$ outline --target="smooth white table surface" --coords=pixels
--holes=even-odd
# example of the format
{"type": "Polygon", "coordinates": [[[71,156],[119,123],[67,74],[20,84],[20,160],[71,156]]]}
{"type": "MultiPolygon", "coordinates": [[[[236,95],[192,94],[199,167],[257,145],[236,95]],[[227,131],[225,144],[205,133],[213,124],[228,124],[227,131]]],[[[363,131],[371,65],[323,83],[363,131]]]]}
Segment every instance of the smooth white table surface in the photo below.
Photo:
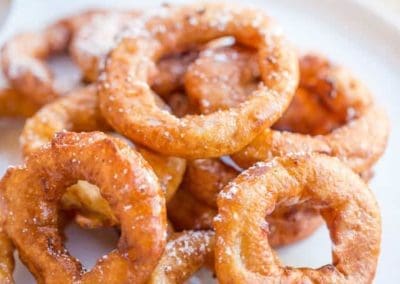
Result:
{"type": "MultiPolygon", "coordinates": [[[[400,283],[400,270],[397,266],[400,262],[400,195],[398,185],[400,150],[400,30],[392,24],[393,18],[381,10],[377,13],[370,9],[364,8],[354,1],[316,0],[286,0],[280,1],[254,0],[249,2],[259,6],[277,19],[284,27],[289,38],[303,50],[314,50],[326,54],[334,60],[352,69],[370,88],[375,94],[378,101],[386,107],[391,118],[392,130],[388,147],[385,155],[376,167],[376,173],[371,186],[377,197],[381,209],[383,222],[382,251],[375,283],[400,283]]],[[[11,12],[0,33],[0,43],[17,31],[34,29],[62,15],[76,11],[85,7],[106,6],[122,7],[139,5],[143,1],[116,0],[112,1],[78,0],[63,1],[59,0],[45,0],[39,1],[22,0],[14,2],[11,12]]],[[[330,244],[327,232],[323,227],[307,240],[280,250],[279,253],[285,264],[317,267],[330,262],[330,244]]],[[[67,235],[73,240],[68,243],[68,248],[89,267],[93,264],[95,259],[112,248],[116,240],[112,231],[85,231],[73,227],[68,229],[67,235]]],[[[22,122],[0,119],[0,176],[9,164],[15,164],[19,162],[18,136],[22,122]]],[[[17,283],[29,283],[33,281],[27,270],[18,264],[15,274],[17,283]]],[[[149,1],[142,5],[151,6],[162,1],[149,1]]],[[[394,13],[396,9],[389,9],[394,13]]]]}

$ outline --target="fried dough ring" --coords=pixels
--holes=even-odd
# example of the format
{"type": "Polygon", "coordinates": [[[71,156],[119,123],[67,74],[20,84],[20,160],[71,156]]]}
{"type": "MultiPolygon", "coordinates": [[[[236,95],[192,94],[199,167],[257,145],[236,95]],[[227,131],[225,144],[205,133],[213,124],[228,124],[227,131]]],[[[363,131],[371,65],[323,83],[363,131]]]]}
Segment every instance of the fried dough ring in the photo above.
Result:
{"type": "Polygon", "coordinates": [[[326,108],[322,99],[314,94],[300,87],[296,92],[295,96],[289,107],[281,118],[271,127],[276,130],[286,131],[314,136],[319,135],[324,135],[345,124],[348,117],[340,115],[326,108]]]}
{"type": "MultiPolygon", "coordinates": [[[[60,91],[54,86],[52,73],[44,60],[52,55],[69,50],[70,54],[82,71],[87,81],[92,82],[98,78],[89,74],[98,74],[99,66],[88,66],[89,62],[100,61],[101,56],[105,57],[105,54],[90,53],[90,47],[99,46],[99,34],[101,30],[103,46],[105,40],[111,41],[116,32],[121,29],[121,24],[139,12],[122,12],[102,10],[90,10],[60,20],[40,32],[19,34],[5,44],[2,55],[5,74],[17,88],[6,88],[0,91],[0,115],[14,117],[28,117],[32,115],[44,104],[49,102],[59,95],[60,91]],[[103,28],[106,19],[110,30],[106,35],[103,29],[93,30],[93,23],[97,23],[101,19],[103,23],[103,28]],[[86,40],[84,36],[91,30],[91,38],[86,40]],[[22,70],[20,74],[16,74],[17,70],[22,70]],[[17,54],[19,56],[11,56],[17,54]]],[[[164,62],[165,70],[160,73],[165,80],[176,80],[167,77],[164,73],[170,70],[169,62],[164,62]]],[[[160,88],[164,88],[163,84],[170,85],[169,81],[160,81],[160,88]]],[[[171,64],[178,65],[178,59],[171,64]]]]}
{"type": "MultiPolygon", "coordinates": [[[[90,85],[76,90],[67,96],[45,106],[31,118],[27,120],[20,138],[24,155],[28,155],[50,142],[53,136],[58,132],[66,131],[85,132],[98,130],[107,131],[112,130],[104,120],[98,108],[98,99],[96,95],[96,86],[90,85]]],[[[112,212],[107,203],[101,196],[97,187],[94,187],[81,181],[79,184],[68,189],[62,200],[65,209],[78,209],[80,213],[76,215],[76,220],[81,226],[88,227],[111,226],[116,224],[117,218],[111,214],[112,212]]],[[[132,145],[144,158],[151,166],[157,175],[168,202],[177,189],[182,180],[186,165],[186,161],[180,158],[163,156],[155,153],[142,147],[132,145]]]]}
{"type": "Polygon", "coordinates": [[[62,98],[45,106],[31,118],[27,120],[21,135],[20,140],[24,155],[26,156],[50,142],[57,132],[65,131],[72,131],[76,132],[87,131],[107,131],[111,129],[99,112],[96,94],[96,88],[94,84],[74,90],[69,95],[62,98]]]}
{"type": "Polygon", "coordinates": [[[100,71],[104,66],[105,57],[114,46],[118,39],[118,34],[129,27],[129,22],[139,16],[139,11],[108,11],[103,13],[99,13],[90,18],[90,20],[82,27],[78,30],[72,39],[69,49],[72,58],[82,71],[85,80],[89,82],[94,82],[98,78],[100,71]]]}
{"type": "Polygon", "coordinates": [[[6,76],[17,90],[41,103],[47,103],[57,97],[59,93],[53,84],[52,75],[50,70],[44,61],[44,59],[61,52],[68,51],[74,61],[80,68],[87,82],[93,82],[97,79],[99,71],[102,66],[104,58],[113,46],[117,35],[129,22],[133,17],[138,17],[139,11],[131,11],[127,12],[110,10],[101,10],[91,10],[68,17],[64,18],[49,26],[40,32],[19,34],[6,43],[3,49],[2,59],[6,76]],[[30,86],[18,86],[22,82],[30,86]],[[50,98],[42,98],[47,95],[50,98]]]}
{"type": "MultiPolygon", "coordinates": [[[[317,210],[311,208],[307,208],[303,206],[283,206],[272,215],[267,217],[269,224],[270,233],[269,240],[270,245],[275,248],[291,244],[306,238],[312,234],[322,223],[322,221],[317,210]]],[[[209,230],[214,229],[214,219],[217,214],[217,209],[204,203],[196,198],[184,188],[180,188],[175,195],[167,205],[168,211],[168,215],[175,228],[179,231],[184,230],[209,230]]]]}
{"type": "Polygon", "coordinates": [[[21,117],[25,118],[30,116],[34,114],[40,107],[40,105],[35,103],[28,99],[24,96],[14,89],[10,88],[4,88],[0,90],[0,117],[21,117]]]}
{"type": "MultiPolygon", "coordinates": [[[[349,72],[343,68],[333,64],[323,57],[314,55],[307,55],[300,58],[300,85],[295,96],[294,102],[275,127],[292,131],[298,130],[302,133],[294,133],[272,130],[267,128],[247,146],[231,156],[241,167],[246,168],[258,161],[268,160],[276,156],[284,156],[291,153],[304,153],[321,152],[339,158],[354,170],[359,173],[369,170],[382,154],[386,146],[389,130],[387,114],[375,104],[367,88],[362,84],[349,72]],[[303,135],[304,131],[310,134],[325,134],[315,136],[303,135]]],[[[258,73],[254,63],[256,59],[254,51],[238,47],[224,47],[217,49],[209,49],[200,54],[199,58],[189,67],[185,78],[185,82],[189,98],[201,110],[205,112],[214,111],[231,107],[246,99],[248,90],[256,87],[258,73]],[[225,73],[220,72],[225,69],[225,73]]]]}
{"type": "MultiPolygon", "coordinates": [[[[100,13],[92,17],[90,21],[77,31],[71,42],[69,50],[72,58],[82,71],[86,81],[93,82],[99,77],[100,72],[104,66],[107,54],[115,47],[120,37],[131,32],[136,28],[134,20],[141,16],[139,11],[112,11],[114,12],[100,13]]],[[[156,93],[164,97],[180,89],[183,84],[182,79],[187,67],[197,56],[198,52],[194,50],[189,52],[169,55],[159,61],[157,68],[151,80],[153,82],[152,87],[156,93]]]]}
{"type": "Polygon", "coordinates": [[[164,253],[153,273],[148,284],[169,283],[183,283],[188,279],[205,264],[208,262],[213,262],[214,254],[214,246],[215,240],[213,231],[187,231],[179,233],[175,233],[168,242],[164,253]]]}
{"type": "Polygon", "coordinates": [[[249,9],[240,9],[220,4],[197,4],[166,9],[168,13],[163,13],[158,17],[151,17],[144,25],[146,29],[122,40],[114,50],[110,53],[100,85],[99,94],[101,110],[108,122],[118,131],[133,140],[163,154],[189,158],[214,157],[235,152],[250,142],[261,130],[275,122],[286,108],[292,98],[298,77],[297,62],[293,49],[286,43],[269,18],[262,13],[249,9]],[[234,35],[239,42],[258,48],[260,68],[265,85],[261,85],[249,98],[246,102],[235,108],[205,116],[193,116],[189,115],[179,119],[155,105],[147,79],[155,61],[174,50],[184,50],[194,44],[199,44],[228,35],[234,35]],[[159,32],[165,29],[169,32],[159,32]]]}
{"type": "MultiPolygon", "coordinates": [[[[313,135],[325,134],[342,125],[357,112],[371,104],[372,98],[368,90],[355,79],[353,75],[343,68],[335,65],[320,55],[309,54],[299,57],[300,75],[300,85],[293,100],[281,119],[272,128],[313,135]]],[[[234,106],[246,100],[248,94],[256,88],[260,77],[260,73],[257,67],[257,58],[254,50],[237,45],[233,46],[214,46],[204,50],[199,56],[194,63],[189,66],[185,75],[185,84],[190,102],[202,113],[206,114],[234,106]]]]}
{"type": "MultiPolygon", "coordinates": [[[[193,53],[187,55],[183,55],[183,58],[178,55],[162,59],[159,63],[157,76],[155,76],[153,88],[156,92],[168,97],[168,103],[174,105],[174,108],[181,107],[181,113],[187,113],[188,105],[186,101],[186,96],[182,95],[172,95],[168,92],[180,89],[182,85],[181,78],[183,73],[189,63],[189,60],[193,59],[193,53]],[[182,106],[177,106],[176,104],[180,104],[182,106]],[[185,99],[184,103],[182,99],[185,99]]],[[[0,89],[0,117],[18,117],[27,118],[32,116],[39,110],[42,105],[34,102],[29,98],[12,88],[8,87],[6,88],[0,89]]]]}
{"type": "Polygon", "coordinates": [[[25,166],[8,170],[4,178],[4,197],[9,217],[6,222],[6,230],[20,253],[21,258],[39,282],[54,283],[69,283],[77,281],[81,283],[139,283],[145,281],[151,274],[164,250],[166,238],[166,225],[165,200],[156,177],[148,164],[141,156],[120,140],[108,136],[100,132],[82,133],[63,132],[57,135],[49,147],[43,148],[27,158],[25,166]],[[79,180],[86,180],[99,186],[102,195],[108,202],[120,221],[121,237],[116,250],[103,257],[90,272],[84,272],[79,261],[69,255],[62,243],[62,239],[58,232],[57,211],[59,202],[67,187],[79,180]]]}
{"type": "Polygon", "coordinates": [[[3,71],[6,77],[14,89],[34,102],[41,105],[45,104],[53,100],[59,96],[60,92],[55,86],[52,73],[45,60],[53,55],[61,53],[67,50],[69,43],[75,32],[90,19],[93,15],[105,12],[98,10],[84,12],[58,21],[39,32],[29,32],[16,35],[4,44],[1,55],[3,71]]]}
{"type": "Polygon", "coordinates": [[[389,125],[387,115],[384,110],[376,106],[373,106],[364,112],[362,116],[337,129],[326,135],[312,136],[287,132],[283,132],[266,129],[254,140],[242,150],[231,156],[240,166],[247,167],[258,161],[270,159],[271,157],[282,156],[293,153],[322,153],[332,156],[337,157],[356,172],[360,174],[370,169],[383,153],[385,149],[389,132],[389,125]]]}
{"type": "MultiPolygon", "coordinates": [[[[211,211],[215,214],[217,207],[216,199],[222,188],[239,175],[238,171],[227,165],[218,159],[198,159],[200,160],[188,161],[187,167],[184,180],[181,187],[188,191],[201,202],[202,202],[215,210],[211,211]]],[[[317,210],[299,205],[293,206],[278,206],[274,213],[267,217],[267,221],[270,226],[270,236],[269,238],[271,246],[276,247],[287,245],[298,241],[304,239],[313,233],[323,223],[317,210]]],[[[179,220],[185,224],[191,224],[186,219],[193,218],[199,222],[200,220],[207,221],[207,219],[196,219],[196,217],[185,213],[184,209],[181,215],[186,215],[184,220],[182,216],[179,220]]],[[[203,206],[186,201],[193,208],[203,208],[204,211],[207,207],[203,206]]],[[[202,228],[206,228],[206,223],[200,223],[202,228]]],[[[170,213],[170,207],[168,209],[170,213]]]]}
{"type": "Polygon", "coordinates": [[[335,158],[321,155],[307,155],[276,158],[269,163],[261,162],[241,174],[222,191],[218,198],[219,215],[215,223],[216,233],[216,271],[220,283],[263,283],[267,282],[308,283],[370,283],[374,276],[380,249],[381,233],[381,220],[375,198],[365,183],[354,173],[335,158]],[[333,263],[317,269],[284,267],[280,262],[268,243],[268,225],[265,221],[265,215],[273,212],[276,204],[283,204],[303,203],[319,210],[328,227],[333,244],[332,251],[333,263]]]}
{"type": "Polygon", "coordinates": [[[327,134],[344,125],[353,119],[362,116],[363,112],[374,104],[373,99],[369,90],[350,72],[344,68],[334,64],[321,55],[309,54],[300,57],[299,61],[300,67],[300,86],[291,105],[285,113],[282,119],[275,124],[274,128],[280,130],[287,130],[299,133],[313,135],[320,135],[327,134]]]}
{"type": "MultiPolygon", "coordinates": [[[[260,77],[257,65],[255,52],[251,49],[235,45],[210,48],[203,51],[194,63],[190,65],[186,72],[184,80],[190,103],[203,114],[211,113],[219,110],[223,110],[236,105],[246,100],[247,96],[256,88],[260,77]]],[[[310,66],[307,63],[307,58],[311,58],[315,60],[323,60],[316,56],[306,56],[300,58],[299,62],[300,68],[300,84],[290,105],[283,115],[273,126],[274,129],[283,130],[305,134],[315,135],[328,133],[345,122],[346,116],[341,115],[334,113],[328,108],[324,102],[325,96],[318,96],[304,88],[305,73],[310,66]]]]}

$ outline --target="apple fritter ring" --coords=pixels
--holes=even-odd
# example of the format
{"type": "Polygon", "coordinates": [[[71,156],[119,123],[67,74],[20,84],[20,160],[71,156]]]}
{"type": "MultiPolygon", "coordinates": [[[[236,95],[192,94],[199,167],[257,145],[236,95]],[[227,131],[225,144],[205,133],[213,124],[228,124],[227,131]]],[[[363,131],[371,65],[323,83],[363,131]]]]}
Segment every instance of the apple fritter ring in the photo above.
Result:
{"type": "MultiPolygon", "coordinates": [[[[293,101],[281,119],[274,126],[277,130],[267,128],[248,145],[238,152],[231,156],[241,167],[246,168],[258,161],[268,160],[276,156],[282,156],[293,153],[323,153],[337,157],[359,173],[369,170],[380,157],[386,147],[389,130],[389,125],[386,112],[374,103],[371,95],[367,88],[348,71],[342,67],[329,62],[326,58],[318,55],[306,55],[300,58],[300,84],[293,101]]],[[[249,91],[257,87],[259,72],[254,66],[257,58],[255,52],[245,48],[234,46],[209,49],[202,52],[199,57],[188,69],[185,79],[186,88],[190,100],[202,111],[206,113],[228,108],[246,100],[249,91]]]]}
{"type": "MultiPolygon", "coordinates": [[[[182,84],[181,80],[182,74],[186,69],[186,65],[189,64],[189,59],[193,58],[193,54],[186,55],[182,55],[170,56],[161,60],[158,65],[157,76],[154,76],[154,81],[153,88],[158,94],[162,94],[167,97],[168,103],[174,105],[175,108],[180,108],[180,112],[182,116],[188,112],[188,105],[186,102],[186,97],[187,96],[169,93],[173,90],[177,90],[181,88],[182,84]]],[[[26,118],[30,117],[36,113],[42,106],[42,104],[35,103],[31,98],[27,97],[16,90],[9,87],[0,89],[0,117],[9,117],[13,118],[17,117],[26,118]]]]}
{"type": "Polygon", "coordinates": [[[32,117],[27,120],[21,135],[20,140],[24,155],[28,155],[43,146],[49,143],[57,132],[66,131],[73,131],[77,132],[84,131],[111,131],[110,127],[101,115],[98,106],[98,101],[96,95],[96,88],[94,84],[71,91],[68,95],[57,100],[45,106],[32,117]]]}
{"type": "Polygon", "coordinates": [[[288,131],[312,135],[321,135],[330,133],[335,129],[339,128],[355,118],[360,117],[367,108],[373,105],[373,98],[371,93],[363,83],[357,79],[355,75],[345,68],[332,62],[322,55],[309,53],[304,55],[299,58],[300,73],[300,83],[294,99],[282,118],[274,125],[275,129],[288,131]]]}
{"type": "Polygon", "coordinates": [[[225,187],[218,197],[218,216],[215,221],[216,237],[216,273],[220,283],[264,283],[268,282],[303,283],[370,283],[374,276],[380,251],[381,233],[381,218],[375,198],[366,184],[352,171],[336,158],[316,154],[312,155],[298,155],[276,158],[267,163],[260,162],[242,173],[232,182],[225,187]],[[277,204],[300,204],[318,209],[329,230],[332,243],[332,263],[316,269],[283,266],[269,244],[269,226],[264,217],[273,212],[277,204]]]}
{"type": "Polygon", "coordinates": [[[151,274],[164,250],[166,239],[166,227],[165,201],[155,174],[145,160],[127,144],[118,139],[110,137],[100,132],[82,133],[63,132],[56,135],[49,146],[35,152],[26,158],[24,166],[9,169],[4,177],[3,190],[8,217],[6,221],[6,230],[18,250],[23,261],[39,282],[54,283],[69,283],[78,281],[82,283],[137,283],[145,281],[151,274]],[[84,272],[78,260],[69,255],[63,244],[58,228],[58,204],[67,187],[74,184],[79,180],[86,180],[100,188],[101,195],[108,201],[113,211],[120,221],[121,237],[115,250],[101,258],[90,272],[84,272]]]}
{"type": "MultiPolygon", "coordinates": [[[[273,128],[312,135],[325,134],[342,125],[363,109],[372,103],[372,97],[369,92],[349,71],[342,67],[334,64],[324,57],[316,54],[307,54],[299,57],[300,77],[300,84],[290,105],[280,120],[274,124],[273,128]]],[[[206,114],[236,106],[247,99],[249,93],[256,89],[260,81],[260,73],[257,67],[257,55],[254,50],[239,45],[229,46],[216,46],[204,49],[196,60],[189,66],[185,75],[185,85],[189,100],[201,113],[206,114]]]]}
{"type": "MultiPolygon", "coordinates": [[[[192,211],[198,210],[203,213],[198,216],[195,214],[191,215],[184,209],[179,213],[172,212],[171,214],[175,217],[174,221],[181,225],[184,224],[183,228],[190,229],[192,224],[188,221],[196,222],[200,228],[212,228],[212,224],[208,223],[208,219],[203,219],[199,217],[211,215],[215,216],[217,208],[216,200],[219,193],[223,188],[226,185],[239,175],[239,171],[224,163],[219,159],[197,159],[199,160],[188,161],[187,167],[181,190],[190,192],[199,201],[192,201],[191,197],[176,203],[172,203],[171,205],[177,204],[174,209],[168,206],[168,213],[172,210],[178,210],[178,205],[184,202],[188,204],[192,211]],[[204,211],[210,213],[204,215],[204,211]]],[[[277,206],[276,210],[270,215],[266,219],[269,224],[270,231],[269,240],[272,247],[278,247],[294,243],[311,235],[322,224],[322,220],[317,210],[298,205],[292,206],[277,206]]]]}
{"type": "MultiPolygon", "coordinates": [[[[81,70],[86,81],[93,82],[98,78],[103,68],[108,54],[115,46],[118,42],[120,38],[137,28],[136,26],[137,18],[145,16],[147,12],[133,11],[110,11],[106,13],[100,13],[92,17],[88,23],[81,27],[72,38],[69,50],[72,58],[81,70]]],[[[187,52],[180,52],[168,55],[160,60],[157,65],[157,70],[154,71],[151,77],[152,87],[156,93],[164,97],[180,89],[183,84],[182,79],[187,67],[197,56],[198,52],[194,50],[187,52]]]]}
{"type": "Polygon", "coordinates": [[[80,68],[86,81],[90,82],[94,82],[98,77],[102,68],[104,67],[104,61],[108,53],[114,46],[118,40],[118,34],[129,28],[129,24],[131,20],[139,16],[141,12],[137,11],[126,11],[110,10],[103,13],[99,13],[90,18],[84,26],[77,30],[74,36],[71,40],[69,51],[73,60],[80,68]]]}
{"type": "MultiPolygon", "coordinates": [[[[48,144],[57,132],[68,131],[82,132],[95,131],[113,131],[103,118],[98,107],[98,99],[96,95],[96,86],[90,85],[76,90],[67,96],[59,99],[45,106],[26,122],[20,139],[25,156],[48,144]]],[[[75,185],[68,189],[62,199],[62,204],[65,209],[79,210],[76,216],[76,220],[81,226],[88,227],[94,227],[115,225],[118,221],[108,204],[101,196],[98,188],[84,181],[80,181],[75,185]]],[[[186,161],[180,158],[163,156],[155,153],[143,147],[131,145],[150,165],[156,174],[166,198],[168,202],[174,194],[182,180],[186,166],[186,161]]]]}
{"type": "MultiPolygon", "coordinates": [[[[319,215],[317,210],[296,205],[294,206],[282,206],[271,215],[267,217],[270,233],[269,242],[272,247],[280,247],[291,244],[306,238],[312,234],[322,224],[322,220],[319,215]]],[[[191,193],[182,188],[177,191],[175,195],[167,205],[169,218],[177,230],[209,230],[214,229],[214,219],[217,214],[217,208],[209,206],[201,201],[196,199],[191,193]]]]}
{"type": "Polygon", "coordinates": [[[386,147],[389,131],[389,122],[386,112],[381,108],[377,106],[371,106],[358,118],[354,119],[345,125],[325,135],[312,136],[282,131],[278,131],[266,129],[255,139],[247,146],[240,151],[232,155],[232,159],[241,166],[246,168],[259,161],[268,160],[273,157],[279,156],[283,156],[294,153],[322,153],[339,158],[343,162],[355,171],[360,174],[369,170],[382,155],[386,147]]]}
{"type": "Polygon", "coordinates": [[[164,154],[189,158],[215,157],[236,152],[253,140],[265,127],[269,127],[279,118],[290,102],[298,81],[298,64],[294,50],[283,38],[278,29],[265,14],[253,9],[246,9],[220,4],[195,4],[186,6],[163,8],[167,10],[159,16],[150,17],[143,23],[144,29],[123,39],[110,54],[106,63],[104,75],[100,81],[99,95],[101,111],[112,127],[132,140],[164,154]],[[232,35],[240,42],[258,49],[259,66],[263,83],[249,97],[246,101],[235,108],[208,115],[188,115],[182,118],[178,118],[170,113],[162,110],[155,104],[150,87],[147,80],[157,60],[175,50],[185,50],[196,44],[200,44],[226,35],[232,35]]]}
{"type": "Polygon", "coordinates": [[[5,77],[9,80],[11,87],[34,102],[38,104],[42,105],[51,101],[58,97],[62,91],[58,89],[55,83],[53,75],[46,61],[48,57],[67,51],[69,43],[75,32],[90,19],[93,15],[105,12],[98,10],[90,10],[58,21],[38,32],[29,32],[18,34],[6,42],[2,49],[1,57],[3,70],[5,77]]]}

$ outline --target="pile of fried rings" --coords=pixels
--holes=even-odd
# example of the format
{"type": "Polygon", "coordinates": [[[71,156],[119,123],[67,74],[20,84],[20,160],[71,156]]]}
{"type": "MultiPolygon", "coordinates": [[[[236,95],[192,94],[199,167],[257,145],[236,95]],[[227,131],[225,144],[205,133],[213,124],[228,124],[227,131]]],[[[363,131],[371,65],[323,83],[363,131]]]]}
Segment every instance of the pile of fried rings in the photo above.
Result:
{"type": "Polygon", "coordinates": [[[284,36],[279,25],[258,9],[218,3],[202,3],[177,6],[166,5],[144,11],[91,10],[64,18],[39,31],[18,34],[4,44],[1,54],[2,69],[10,85],[0,93],[0,117],[26,117],[20,141],[23,149],[24,165],[9,168],[0,182],[0,283],[13,283],[14,249],[39,283],[182,283],[202,268],[211,270],[220,283],[372,283],[375,274],[381,241],[381,219],[377,203],[367,184],[372,175],[372,167],[384,152],[389,132],[387,115],[376,103],[369,90],[348,70],[315,53],[301,54],[284,36]],[[63,229],[71,220],[84,228],[116,227],[120,236],[116,249],[101,258],[89,272],[65,249],[63,229]],[[332,263],[315,269],[288,267],[281,262],[274,248],[292,244],[309,236],[324,223],[328,227],[332,244],[332,263]],[[57,88],[57,80],[47,60],[60,54],[69,56],[82,72],[82,82],[66,93],[57,88]]]}

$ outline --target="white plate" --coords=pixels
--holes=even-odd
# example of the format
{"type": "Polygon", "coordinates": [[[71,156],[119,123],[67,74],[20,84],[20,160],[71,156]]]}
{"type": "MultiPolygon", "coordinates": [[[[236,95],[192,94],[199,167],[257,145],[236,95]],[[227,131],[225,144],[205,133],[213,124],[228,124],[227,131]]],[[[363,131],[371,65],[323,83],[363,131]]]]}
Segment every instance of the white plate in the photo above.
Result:
{"type": "MultiPolygon", "coordinates": [[[[398,241],[400,233],[400,195],[398,191],[396,176],[399,170],[400,144],[400,108],[400,32],[392,23],[353,1],[315,0],[254,1],[248,1],[264,9],[285,27],[288,37],[303,50],[316,50],[326,54],[332,59],[349,67],[365,82],[375,94],[378,101],[386,107],[391,117],[392,131],[388,148],[385,155],[376,167],[376,175],[371,185],[377,196],[381,209],[383,221],[383,230],[382,251],[375,283],[397,283],[400,278],[400,270],[397,266],[400,262],[400,242],[398,241]]],[[[26,1],[14,1],[12,12],[0,36],[0,41],[19,30],[36,28],[62,14],[68,13],[84,7],[94,6],[100,2],[95,0],[85,1],[26,1]]],[[[326,229],[322,229],[307,240],[279,251],[285,263],[292,265],[308,265],[315,267],[325,264],[330,260],[330,245],[326,229]]],[[[68,244],[73,254],[79,257],[88,266],[92,265],[95,258],[111,249],[115,239],[112,232],[101,231],[101,237],[98,231],[85,231],[70,227],[67,234],[76,241],[68,244]]],[[[8,164],[18,163],[18,128],[22,124],[7,120],[0,120],[0,175],[8,164]]],[[[18,264],[15,274],[17,283],[31,283],[33,280],[25,268],[18,264]]],[[[121,1],[113,0],[112,6],[134,6],[133,1],[121,1]]],[[[145,5],[149,6],[160,2],[148,0],[145,5]]],[[[104,0],[101,5],[110,6],[110,2],[104,0]]]]}

